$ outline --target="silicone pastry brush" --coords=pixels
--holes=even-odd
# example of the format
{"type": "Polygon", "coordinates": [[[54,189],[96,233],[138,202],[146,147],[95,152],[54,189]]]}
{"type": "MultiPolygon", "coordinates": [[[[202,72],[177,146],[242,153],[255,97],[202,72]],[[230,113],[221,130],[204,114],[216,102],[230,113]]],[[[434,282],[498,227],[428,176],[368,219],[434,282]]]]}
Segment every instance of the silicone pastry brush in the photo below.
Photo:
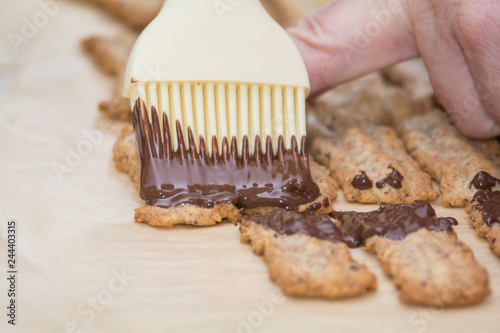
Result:
{"type": "MultiPolygon", "coordinates": [[[[130,98],[134,112],[140,111],[148,116],[149,124],[138,125],[144,118],[136,114],[134,122],[139,141],[151,141],[150,146],[160,144],[163,148],[145,147],[153,158],[171,160],[174,153],[181,150],[181,160],[187,156],[217,164],[219,157],[224,161],[255,156],[259,165],[262,154],[269,165],[276,159],[283,159],[284,151],[296,150],[302,144],[301,153],[310,178],[307,161],[307,151],[302,141],[306,135],[305,99],[309,91],[309,79],[303,60],[292,39],[268,14],[258,0],[232,1],[192,0],[166,0],[159,14],[142,33],[136,42],[129,59],[125,79],[125,96],[130,98]]],[[[146,173],[152,174],[158,163],[145,167],[145,156],[142,156],[141,183],[146,181],[146,173]]],[[[164,180],[155,182],[158,188],[165,184],[164,180]]],[[[141,194],[146,197],[144,185],[141,194]]],[[[187,175],[185,181],[189,183],[190,179],[187,175]]]]}

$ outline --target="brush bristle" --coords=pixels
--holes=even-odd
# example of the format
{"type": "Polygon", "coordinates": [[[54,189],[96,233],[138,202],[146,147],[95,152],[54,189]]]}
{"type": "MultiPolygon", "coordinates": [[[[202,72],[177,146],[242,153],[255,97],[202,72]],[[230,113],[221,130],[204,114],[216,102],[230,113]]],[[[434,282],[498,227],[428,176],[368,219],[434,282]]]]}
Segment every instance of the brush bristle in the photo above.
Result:
{"type": "MultiPolygon", "coordinates": [[[[284,149],[292,149],[292,136],[299,140],[306,135],[305,104],[306,88],[296,87],[287,87],[276,85],[266,85],[235,83],[193,82],[137,82],[131,99],[132,107],[139,99],[145,102],[143,107],[141,102],[138,107],[145,108],[151,123],[152,119],[151,109],[156,109],[159,119],[160,132],[163,133],[163,114],[167,117],[170,133],[176,133],[176,125],[178,121],[183,133],[191,133],[198,143],[200,138],[208,141],[216,138],[218,151],[222,151],[224,138],[230,141],[236,137],[238,155],[242,154],[244,138],[248,138],[250,152],[254,152],[257,147],[255,138],[261,137],[259,149],[265,153],[267,149],[266,140],[270,136],[272,149],[276,152],[279,148],[279,137],[283,137],[284,149]]],[[[172,149],[177,150],[179,143],[178,138],[173,134],[171,142],[172,149]]],[[[207,153],[211,154],[214,148],[211,144],[207,144],[207,153]]],[[[188,142],[189,138],[183,138],[184,142],[188,142]]]]}

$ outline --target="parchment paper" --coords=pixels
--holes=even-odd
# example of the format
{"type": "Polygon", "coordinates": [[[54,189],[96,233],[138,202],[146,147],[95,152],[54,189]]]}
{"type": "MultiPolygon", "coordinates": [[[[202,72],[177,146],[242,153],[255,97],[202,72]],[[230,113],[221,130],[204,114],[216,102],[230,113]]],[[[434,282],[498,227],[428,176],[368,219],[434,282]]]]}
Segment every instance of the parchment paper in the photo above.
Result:
{"type": "MultiPolygon", "coordinates": [[[[334,301],[285,297],[269,279],[265,263],[251,252],[250,246],[240,244],[238,228],[228,223],[208,228],[176,227],[169,230],[133,223],[133,209],[143,204],[127,175],[115,171],[111,157],[111,149],[121,124],[100,118],[96,110],[97,103],[111,95],[112,81],[101,74],[81,52],[78,40],[91,34],[114,35],[126,28],[94,9],[80,4],[64,4],[16,54],[6,35],[11,31],[21,35],[24,19],[30,20],[42,10],[38,1],[0,0],[1,43],[0,48],[0,224],[0,276],[6,276],[7,264],[6,229],[9,218],[17,221],[17,318],[15,327],[7,324],[7,280],[0,278],[0,332],[7,332],[303,332],[498,332],[500,321],[500,262],[488,249],[487,242],[476,237],[462,209],[443,209],[438,202],[434,204],[439,216],[455,216],[460,224],[456,229],[461,239],[472,247],[480,263],[486,266],[490,274],[493,293],[484,303],[474,307],[440,310],[400,304],[394,287],[374,257],[359,249],[351,252],[377,274],[379,291],[359,298],[334,301]]],[[[372,210],[374,205],[347,204],[341,193],[335,209],[372,210]]]]}

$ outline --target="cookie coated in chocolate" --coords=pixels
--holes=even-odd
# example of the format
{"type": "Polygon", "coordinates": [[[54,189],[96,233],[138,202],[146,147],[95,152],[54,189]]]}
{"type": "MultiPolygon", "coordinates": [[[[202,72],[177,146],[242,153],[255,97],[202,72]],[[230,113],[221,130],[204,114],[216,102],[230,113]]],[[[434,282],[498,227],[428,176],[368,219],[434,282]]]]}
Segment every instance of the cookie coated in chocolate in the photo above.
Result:
{"type": "Polygon", "coordinates": [[[356,247],[365,243],[367,239],[375,235],[384,237],[395,240],[402,240],[410,233],[414,232],[421,228],[436,231],[446,230],[452,232],[452,226],[458,224],[454,218],[450,217],[438,218],[433,208],[428,202],[421,200],[417,200],[411,205],[382,205],[379,209],[367,213],[349,212],[335,212],[331,213],[332,217],[340,221],[345,235],[350,235],[343,238],[349,247],[356,247]]]}
{"type": "Polygon", "coordinates": [[[292,235],[297,233],[301,233],[323,240],[328,240],[334,242],[343,241],[341,233],[338,227],[333,222],[329,216],[317,214],[312,211],[302,211],[304,212],[291,211],[283,209],[277,209],[265,216],[252,215],[251,220],[263,225],[264,227],[269,228],[283,235],[292,235]]]}
{"type": "Polygon", "coordinates": [[[255,142],[256,152],[249,152],[249,141],[245,135],[239,153],[236,138],[232,138],[231,145],[224,136],[221,152],[215,135],[211,140],[212,154],[208,155],[204,138],[195,139],[189,127],[187,135],[188,142],[186,146],[180,122],[176,122],[178,149],[173,152],[171,135],[167,115],[163,114],[161,127],[157,111],[153,106],[151,113],[151,122],[146,113],[145,103],[139,98],[135,104],[132,117],[141,159],[140,190],[141,197],[150,205],[166,208],[186,204],[199,206],[205,208],[212,208],[216,203],[232,204],[239,208],[252,208],[264,206],[273,206],[288,209],[296,209],[301,205],[314,201],[319,196],[319,188],[311,177],[306,137],[302,137],[300,151],[296,138],[292,136],[291,149],[285,151],[283,137],[279,138],[277,151],[274,155],[270,136],[265,142],[266,152],[262,153],[260,138],[256,137],[255,142]]]}
{"type": "Polygon", "coordinates": [[[277,209],[266,216],[252,216],[252,220],[274,230],[280,234],[291,235],[299,232],[322,240],[328,240],[334,242],[342,241],[352,248],[364,245],[367,239],[375,235],[397,240],[402,240],[410,233],[414,232],[421,228],[437,231],[445,230],[452,232],[452,226],[459,224],[453,217],[437,218],[434,210],[429,203],[420,200],[411,205],[383,205],[379,209],[367,213],[349,212],[335,212],[330,214],[332,218],[338,220],[341,226],[337,225],[330,217],[317,214],[311,211],[300,212],[277,209]]]}
{"type": "Polygon", "coordinates": [[[477,202],[477,204],[472,205],[472,210],[479,210],[482,214],[483,220],[486,225],[491,226],[495,223],[500,223],[500,191],[478,191],[474,196],[472,202],[477,202]]]}

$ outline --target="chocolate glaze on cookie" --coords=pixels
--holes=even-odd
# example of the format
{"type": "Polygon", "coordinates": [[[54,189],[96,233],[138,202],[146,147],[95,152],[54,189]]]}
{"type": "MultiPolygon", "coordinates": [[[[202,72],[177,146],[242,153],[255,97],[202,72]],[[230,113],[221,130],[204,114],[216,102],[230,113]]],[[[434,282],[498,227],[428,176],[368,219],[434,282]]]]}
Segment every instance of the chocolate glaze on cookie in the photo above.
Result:
{"type": "Polygon", "coordinates": [[[301,212],[288,211],[281,209],[277,209],[272,213],[266,216],[251,216],[252,220],[274,230],[280,234],[290,235],[300,232],[319,239],[335,242],[341,241],[346,243],[350,248],[358,247],[364,244],[368,238],[376,235],[396,240],[402,240],[410,233],[414,232],[421,228],[438,231],[445,230],[452,232],[452,225],[457,225],[457,221],[452,217],[437,218],[434,210],[429,203],[420,200],[409,206],[401,205],[383,205],[377,210],[368,213],[348,212],[335,212],[329,215],[341,223],[340,228],[329,216],[319,215],[311,211],[301,212]]]}
{"type": "Polygon", "coordinates": [[[495,223],[500,223],[500,191],[478,191],[474,196],[472,202],[475,203],[472,207],[473,210],[479,210],[482,214],[483,220],[488,226],[492,226],[495,223]]]}
{"type": "Polygon", "coordinates": [[[381,180],[376,183],[376,187],[380,189],[384,187],[385,187],[386,184],[396,189],[401,189],[402,187],[402,182],[404,178],[398,171],[398,170],[391,166],[388,167],[393,170],[387,177],[381,180]]]}
{"type": "Polygon", "coordinates": [[[334,242],[344,241],[339,229],[327,215],[323,215],[317,214],[311,211],[298,212],[296,211],[288,211],[284,209],[277,209],[265,216],[253,215],[249,218],[253,221],[263,225],[264,227],[269,228],[283,235],[290,235],[298,233],[302,233],[322,240],[328,240],[334,242]]]}
{"type": "Polygon", "coordinates": [[[479,171],[473,179],[470,184],[470,187],[474,186],[476,189],[481,190],[489,190],[496,186],[496,182],[500,183],[500,179],[496,178],[492,176],[488,173],[484,171],[479,171]]]}
{"type": "Polygon", "coordinates": [[[365,171],[360,171],[361,173],[360,175],[356,175],[351,183],[353,187],[359,190],[367,190],[373,188],[373,183],[366,174],[365,171]]]}
{"type": "Polygon", "coordinates": [[[429,230],[439,231],[443,230],[452,231],[452,226],[458,224],[453,217],[437,218],[434,209],[428,202],[421,200],[417,200],[411,205],[383,205],[377,210],[366,213],[350,212],[334,212],[330,215],[341,222],[343,232],[351,237],[346,243],[351,247],[359,246],[364,243],[369,238],[376,235],[381,236],[395,240],[402,240],[410,233],[414,232],[421,228],[425,228],[429,230]]]}
{"type": "Polygon", "coordinates": [[[261,152],[260,138],[256,136],[255,143],[256,150],[253,155],[249,150],[248,137],[244,137],[239,156],[236,138],[232,138],[231,145],[224,136],[220,153],[216,136],[211,139],[212,154],[208,157],[205,140],[200,136],[198,146],[190,128],[187,133],[188,145],[185,144],[183,132],[180,123],[176,123],[178,150],[172,150],[170,129],[167,116],[163,114],[161,129],[157,112],[154,106],[151,111],[151,121],[149,121],[144,102],[138,98],[133,109],[133,123],[138,143],[141,161],[140,194],[147,204],[166,208],[186,204],[196,205],[205,208],[212,208],[216,203],[233,204],[240,208],[253,208],[263,206],[273,206],[288,209],[297,209],[300,205],[314,201],[319,196],[319,189],[312,179],[310,173],[306,138],[302,137],[300,151],[296,138],[292,137],[291,150],[285,150],[283,139],[280,135],[277,153],[273,153],[270,136],[266,141],[266,153],[261,152]]]}

